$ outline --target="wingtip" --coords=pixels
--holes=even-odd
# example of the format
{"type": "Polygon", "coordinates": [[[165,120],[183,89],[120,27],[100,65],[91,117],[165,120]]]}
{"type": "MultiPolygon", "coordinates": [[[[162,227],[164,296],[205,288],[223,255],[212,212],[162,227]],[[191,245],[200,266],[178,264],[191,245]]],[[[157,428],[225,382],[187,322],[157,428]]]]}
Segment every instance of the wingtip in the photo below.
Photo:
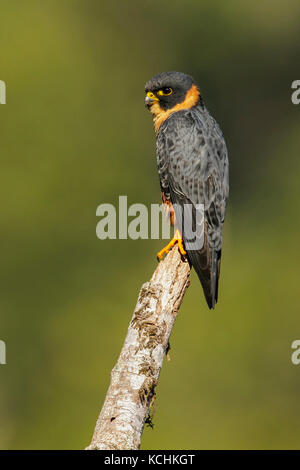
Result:
{"type": "Polygon", "coordinates": [[[217,303],[217,298],[213,298],[209,297],[211,298],[206,298],[206,301],[208,306],[210,310],[214,310],[217,303]]]}

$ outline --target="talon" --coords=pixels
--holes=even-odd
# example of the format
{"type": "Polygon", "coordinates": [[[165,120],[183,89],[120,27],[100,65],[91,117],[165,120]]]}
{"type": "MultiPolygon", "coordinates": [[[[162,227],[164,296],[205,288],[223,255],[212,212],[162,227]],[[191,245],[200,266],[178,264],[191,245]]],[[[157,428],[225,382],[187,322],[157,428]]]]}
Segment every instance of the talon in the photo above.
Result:
{"type": "Polygon", "coordinates": [[[177,241],[174,237],[164,248],[157,253],[157,256],[158,260],[161,260],[165,254],[167,254],[176,243],[177,241]]]}
{"type": "Polygon", "coordinates": [[[186,252],[183,245],[183,240],[179,231],[180,230],[176,230],[176,231],[173,238],[172,239],[164,248],[157,253],[157,259],[160,260],[162,259],[164,255],[168,253],[171,249],[177,243],[179,251],[180,251],[181,255],[186,255],[186,252]]]}

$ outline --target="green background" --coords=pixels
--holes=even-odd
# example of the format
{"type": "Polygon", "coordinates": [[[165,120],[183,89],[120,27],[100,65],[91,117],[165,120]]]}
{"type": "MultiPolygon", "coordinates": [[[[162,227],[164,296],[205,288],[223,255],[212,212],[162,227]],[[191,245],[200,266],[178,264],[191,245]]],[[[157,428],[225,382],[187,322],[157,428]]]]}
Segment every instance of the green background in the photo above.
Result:
{"type": "Polygon", "coordinates": [[[164,364],[158,388],[153,430],[146,427],[141,444],[144,449],[299,448],[300,422],[300,366],[291,364],[292,342],[300,337],[299,300],[299,170],[299,107],[291,103],[291,82],[300,78],[300,5],[298,0],[275,1],[165,1],[27,0],[0,0],[0,79],[7,83],[7,105],[0,106],[1,196],[0,235],[1,239],[0,338],[7,343],[7,365],[0,366],[0,448],[17,449],[74,449],[88,446],[109,382],[110,371],[118,357],[141,284],[149,279],[156,265],[156,252],[162,247],[162,240],[99,241],[96,237],[96,207],[102,203],[117,203],[119,195],[127,195],[129,204],[161,202],[155,156],[155,138],[150,115],[144,108],[144,84],[153,74],[172,69],[192,74],[198,81],[207,106],[224,130],[230,158],[231,193],[225,226],[219,302],[214,312],[207,309],[199,282],[194,273],[171,338],[171,362],[164,364]]]}

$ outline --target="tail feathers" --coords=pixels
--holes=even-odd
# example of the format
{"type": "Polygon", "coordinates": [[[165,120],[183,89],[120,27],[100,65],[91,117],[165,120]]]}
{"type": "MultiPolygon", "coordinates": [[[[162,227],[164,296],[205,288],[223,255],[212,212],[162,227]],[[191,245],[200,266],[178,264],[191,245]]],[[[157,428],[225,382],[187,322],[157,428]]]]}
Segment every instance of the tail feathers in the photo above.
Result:
{"type": "Polygon", "coordinates": [[[201,251],[187,251],[187,255],[190,262],[194,268],[197,274],[202,285],[205,297],[209,308],[213,310],[218,299],[218,285],[220,269],[221,250],[217,251],[211,250],[206,244],[201,251]]]}
{"type": "Polygon", "coordinates": [[[207,231],[207,221],[204,226],[204,243],[201,250],[192,250],[188,248],[192,246],[189,241],[194,239],[196,233],[202,234],[202,227],[201,222],[197,232],[195,225],[197,221],[195,214],[196,209],[188,198],[177,191],[174,191],[174,184],[169,185],[172,202],[176,203],[174,207],[176,217],[177,225],[184,228],[183,233],[183,238],[188,259],[190,263],[194,268],[199,278],[202,285],[207,303],[210,309],[213,309],[217,301],[218,295],[218,283],[220,268],[221,250],[213,250],[209,245],[207,231]],[[184,211],[179,211],[178,207],[184,207],[184,211]],[[192,207],[192,210],[186,210],[192,207]]]}

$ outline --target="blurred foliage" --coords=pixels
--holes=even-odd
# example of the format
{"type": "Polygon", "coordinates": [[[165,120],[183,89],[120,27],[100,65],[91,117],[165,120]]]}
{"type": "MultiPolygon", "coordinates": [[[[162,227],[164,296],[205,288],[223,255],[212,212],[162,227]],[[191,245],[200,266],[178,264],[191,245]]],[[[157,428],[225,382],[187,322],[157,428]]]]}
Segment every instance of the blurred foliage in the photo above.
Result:
{"type": "Polygon", "coordinates": [[[2,0],[0,21],[1,65],[0,79],[7,82],[7,106],[1,106],[1,257],[0,338],[7,342],[7,366],[0,366],[0,448],[27,449],[82,448],[88,444],[109,382],[110,373],[120,350],[141,284],[149,278],[156,264],[155,253],[161,246],[161,241],[100,241],[95,237],[96,207],[103,202],[117,203],[119,195],[128,194],[129,203],[140,202],[147,204],[160,201],[152,123],[143,103],[145,81],[159,71],[178,70],[192,74],[199,82],[205,101],[225,132],[231,162],[231,196],[225,228],[219,304],[213,313],[207,309],[200,286],[194,274],[171,339],[171,362],[164,365],[159,383],[153,431],[146,427],[141,447],[165,449],[187,448],[299,448],[299,411],[300,366],[291,365],[291,342],[300,337],[299,304],[299,144],[299,108],[291,103],[291,82],[300,78],[299,1],[213,2],[207,0],[165,1],[30,0],[22,2],[2,0]]]}

